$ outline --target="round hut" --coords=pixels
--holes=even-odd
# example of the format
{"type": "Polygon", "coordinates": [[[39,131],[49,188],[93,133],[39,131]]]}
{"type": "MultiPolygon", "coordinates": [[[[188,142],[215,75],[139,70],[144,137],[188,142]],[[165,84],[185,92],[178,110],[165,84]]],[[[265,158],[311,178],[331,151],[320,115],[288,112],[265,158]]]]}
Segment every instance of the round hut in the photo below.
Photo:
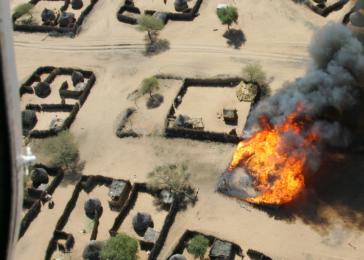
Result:
{"type": "Polygon", "coordinates": [[[83,251],[82,258],[85,260],[99,260],[100,258],[100,252],[104,244],[105,243],[101,241],[97,241],[93,240],[95,241],[90,241],[86,246],[83,251]]]}
{"type": "Polygon", "coordinates": [[[132,221],[133,227],[135,231],[138,235],[143,236],[146,231],[149,228],[147,227],[152,227],[154,226],[152,218],[150,214],[141,212],[143,213],[138,212],[137,215],[134,216],[132,221]]]}
{"type": "Polygon", "coordinates": [[[77,71],[74,71],[72,74],[71,78],[72,80],[73,85],[75,86],[79,83],[84,82],[84,77],[82,73],[77,71]]]}
{"type": "Polygon", "coordinates": [[[188,10],[188,5],[187,0],[175,0],[174,5],[176,11],[178,12],[182,12],[186,10],[187,8],[188,10]]]}
{"type": "Polygon", "coordinates": [[[94,220],[102,215],[102,207],[101,202],[99,199],[95,198],[89,198],[85,203],[84,207],[85,213],[87,217],[94,220]]]}
{"type": "Polygon", "coordinates": [[[46,170],[42,168],[36,168],[31,172],[31,176],[32,184],[34,188],[38,188],[41,184],[46,184],[50,181],[49,180],[48,174],[46,170]]]}
{"type": "Polygon", "coordinates": [[[176,254],[172,255],[169,259],[170,260],[186,260],[188,259],[184,256],[180,254],[176,254]]]}
{"type": "Polygon", "coordinates": [[[51,92],[51,89],[49,83],[45,82],[41,82],[37,84],[38,85],[34,87],[35,94],[39,97],[41,98],[45,98],[49,96],[51,92]]]}
{"type": "Polygon", "coordinates": [[[77,10],[81,9],[83,6],[83,1],[81,0],[72,0],[71,3],[71,5],[72,9],[77,10]]]}
{"type": "Polygon", "coordinates": [[[36,114],[36,112],[32,110],[24,110],[26,111],[22,111],[22,121],[23,131],[25,135],[27,133],[34,128],[38,121],[36,114]]]}
{"type": "Polygon", "coordinates": [[[72,27],[76,19],[75,20],[75,15],[72,13],[66,12],[62,12],[59,18],[59,26],[62,27],[72,27]]]}
{"type": "Polygon", "coordinates": [[[45,24],[49,24],[53,23],[56,19],[56,15],[55,15],[54,11],[53,11],[49,9],[46,8],[42,11],[41,16],[42,22],[45,24]]]}

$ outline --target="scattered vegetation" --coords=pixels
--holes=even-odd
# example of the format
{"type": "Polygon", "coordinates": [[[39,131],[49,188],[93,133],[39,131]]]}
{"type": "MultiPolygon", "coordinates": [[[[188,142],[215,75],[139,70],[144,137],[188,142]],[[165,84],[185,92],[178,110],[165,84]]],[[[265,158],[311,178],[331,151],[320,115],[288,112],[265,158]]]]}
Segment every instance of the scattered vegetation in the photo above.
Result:
{"type": "Polygon", "coordinates": [[[249,64],[244,67],[242,73],[243,78],[249,82],[255,83],[259,85],[262,85],[267,84],[267,78],[266,74],[263,69],[261,65],[257,63],[253,64],[249,64]]]}
{"type": "Polygon", "coordinates": [[[66,174],[76,176],[83,167],[83,163],[79,161],[79,156],[78,145],[72,134],[68,131],[61,131],[57,136],[51,137],[44,139],[33,140],[31,144],[32,148],[34,152],[41,161],[43,160],[48,163],[52,166],[62,168],[66,174]]]}
{"type": "Polygon", "coordinates": [[[228,6],[226,7],[217,9],[217,15],[223,25],[227,25],[228,27],[228,31],[230,30],[230,26],[234,23],[237,23],[238,17],[239,17],[238,14],[237,8],[232,6],[228,6]]]}
{"type": "Polygon", "coordinates": [[[195,257],[197,258],[198,257],[202,260],[209,246],[209,240],[205,237],[201,235],[196,235],[190,240],[187,247],[187,251],[195,257]]]}
{"type": "Polygon", "coordinates": [[[134,239],[130,237],[125,234],[122,233],[108,239],[102,249],[100,253],[100,259],[103,260],[136,260],[137,258],[138,246],[138,242],[134,239]]]}
{"type": "Polygon", "coordinates": [[[15,7],[13,13],[13,20],[15,20],[26,14],[30,15],[32,17],[31,11],[34,6],[33,4],[29,3],[22,3],[24,4],[20,4],[15,7]]]}
{"type": "Polygon", "coordinates": [[[154,43],[154,40],[153,33],[155,33],[163,29],[164,28],[164,24],[162,20],[156,17],[148,15],[140,15],[138,19],[138,28],[139,30],[145,32],[145,30],[148,34],[149,39],[151,43],[154,43]]]}
{"type": "Polygon", "coordinates": [[[160,89],[159,83],[158,79],[154,76],[146,78],[142,81],[141,89],[140,90],[142,95],[149,94],[152,99],[152,93],[160,89]]]}
{"type": "Polygon", "coordinates": [[[271,88],[270,88],[267,76],[261,65],[257,63],[253,64],[249,64],[244,67],[242,71],[242,77],[247,81],[254,84],[259,85],[260,93],[260,99],[267,97],[271,95],[271,88]]]}
{"type": "Polygon", "coordinates": [[[157,190],[166,190],[170,192],[175,195],[179,195],[183,194],[191,198],[191,193],[193,193],[193,189],[191,188],[190,179],[190,175],[188,171],[187,166],[183,164],[170,164],[156,167],[153,171],[148,174],[148,181],[147,185],[150,189],[157,190]]]}

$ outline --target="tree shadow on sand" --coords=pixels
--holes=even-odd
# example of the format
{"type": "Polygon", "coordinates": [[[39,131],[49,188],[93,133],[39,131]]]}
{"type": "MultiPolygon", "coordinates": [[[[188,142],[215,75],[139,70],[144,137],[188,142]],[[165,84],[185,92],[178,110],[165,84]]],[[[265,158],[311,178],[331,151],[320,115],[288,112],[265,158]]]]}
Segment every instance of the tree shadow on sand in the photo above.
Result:
{"type": "Polygon", "coordinates": [[[170,44],[168,40],[164,39],[158,39],[158,32],[153,32],[151,33],[152,41],[147,37],[145,38],[145,42],[146,41],[144,54],[147,56],[152,56],[157,55],[166,51],[170,49],[170,44]]]}
{"type": "Polygon", "coordinates": [[[233,48],[238,49],[246,42],[246,38],[245,35],[242,30],[232,29],[228,30],[223,34],[223,37],[227,39],[227,44],[230,46],[235,47],[233,48]]]}
{"type": "Polygon", "coordinates": [[[364,230],[364,154],[357,153],[353,154],[343,153],[331,153],[328,157],[322,164],[318,172],[306,178],[306,187],[308,187],[293,203],[277,208],[272,208],[261,206],[253,206],[265,212],[272,217],[278,220],[293,222],[298,218],[310,226],[321,234],[327,234],[335,226],[338,218],[342,220],[343,225],[351,229],[364,230]]]}

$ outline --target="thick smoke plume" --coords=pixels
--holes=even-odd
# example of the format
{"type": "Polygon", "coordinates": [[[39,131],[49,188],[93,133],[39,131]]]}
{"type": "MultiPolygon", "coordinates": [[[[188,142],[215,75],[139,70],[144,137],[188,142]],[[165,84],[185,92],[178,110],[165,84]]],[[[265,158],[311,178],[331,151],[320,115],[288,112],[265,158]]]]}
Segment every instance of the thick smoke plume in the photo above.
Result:
{"type": "Polygon", "coordinates": [[[318,133],[323,144],[342,147],[348,146],[351,140],[350,135],[350,131],[340,123],[342,114],[353,109],[358,102],[361,90],[364,85],[364,63],[363,48],[361,44],[346,27],[340,24],[330,23],[317,31],[314,36],[309,47],[309,51],[312,61],[305,75],[291,83],[286,83],[285,86],[272,96],[265,100],[261,101],[253,111],[248,120],[247,127],[247,133],[252,133],[258,130],[259,126],[259,117],[264,114],[269,120],[272,125],[281,124],[287,116],[295,110],[298,103],[303,103],[306,112],[314,121],[310,127],[309,131],[314,131],[318,133]]]}
{"type": "MultiPolygon", "coordinates": [[[[363,48],[361,44],[346,27],[340,24],[331,23],[316,31],[309,48],[309,52],[312,60],[304,76],[284,85],[281,89],[272,96],[258,103],[250,115],[243,134],[247,137],[251,136],[262,128],[261,119],[266,118],[269,124],[277,129],[293,114],[296,115],[294,120],[300,125],[300,133],[288,131],[281,132],[278,154],[299,158],[305,158],[305,173],[312,173],[316,171],[321,163],[323,147],[330,146],[345,148],[353,141],[351,132],[355,127],[347,121],[348,115],[355,113],[362,96],[362,89],[364,85],[364,63],[363,48]],[[305,145],[308,136],[316,136],[314,145],[305,145]]],[[[252,179],[244,169],[238,167],[231,171],[227,172],[221,176],[216,189],[226,194],[244,199],[254,195],[250,192],[252,179]]],[[[275,180],[273,179],[271,185],[273,187],[275,180]]]]}

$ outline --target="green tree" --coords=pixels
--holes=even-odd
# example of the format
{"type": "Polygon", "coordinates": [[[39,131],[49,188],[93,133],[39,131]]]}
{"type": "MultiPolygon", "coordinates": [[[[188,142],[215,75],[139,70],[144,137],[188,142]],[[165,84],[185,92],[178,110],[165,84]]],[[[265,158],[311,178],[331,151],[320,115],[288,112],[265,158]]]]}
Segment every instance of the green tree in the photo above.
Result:
{"type": "Polygon", "coordinates": [[[67,172],[73,171],[77,166],[78,161],[79,157],[78,145],[72,134],[68,131],[62,131],[56,136],[44,139],[34,141],[31,145],[33,149],[35,154],[46,159],[53,166],[62,168],[67,172]]]}
{"type": "Polygon", "coordinates": [[[148,179],[147,186],[152,189],[157,190],[167,190],[175,194],[183,194],[187,195],[188,191],[192,189],[189,181],[190,175],[187,170],[187,166],[183,164],[170,164],[156,167],[153,171],[149,173],[147,177],[148,179]]]}
{"type": "Polygon", "coordinates": [[[136,260],[137,258],[138,246],[138,242],[134,239],[123,233],[122,233],[108,239],[102,249],[100,253],[100,259],[103,260],[136,260]]]}
{"type": "Polygon", "coordinates": [[[258,85],[262,86],[267,84],[267,76],[263,69],[261,65],[257,63],[253,64],[249,64],[244,67],[242,73],[243,78],[248,81],[254,83],[258,84],[258,85]]]}
{"type": "Polygon", "coordinates": [[[228,26],[228,30],[230,30],[230,25],[231,27],[232,23],[237,23],[238,17],[238,12],[236,7],[231,6],[227,6],[227,7],[217,9],[217,15],[223,25],[227,25],[228,26]]]}
{"type": "Polygon", "coordinates": [[[156,17],[149,15],[140,15],[138,19],[138,28],[140,31],[147,32],[151,43],[155,42],[152,36],[152,33],[155,32],[162,30],[164,28],[164,24],[162,20],[156,17]]]}
{"type": "Polygon", "coordinates": [[[188,244],[187,251],[191,254],[196,258],[198,257],[202,260],[209,246],[209,240],[205,237],[201,235],[196,235],[190,240],[188,244]]]}
{"type": "Polygon", "coordinates": [[[159,82],[157,78],[153,76],[151,77],[145,78],[142,82],[141,88],[140,90],[142,95],[149,94],[152,99],[152,93],[155,91],[159,90],[159,82]]]}
{"type": "Polygon", "coordinates": [[[12,18],[13,16],[13,20],[15,20],[26,14],[28,14],[32,17],[31,13],[31,9],[35,6],[33,4],[29,3],[22,3],[24,4],[20,4],[15,7],[13,13],[12,18]]]}

